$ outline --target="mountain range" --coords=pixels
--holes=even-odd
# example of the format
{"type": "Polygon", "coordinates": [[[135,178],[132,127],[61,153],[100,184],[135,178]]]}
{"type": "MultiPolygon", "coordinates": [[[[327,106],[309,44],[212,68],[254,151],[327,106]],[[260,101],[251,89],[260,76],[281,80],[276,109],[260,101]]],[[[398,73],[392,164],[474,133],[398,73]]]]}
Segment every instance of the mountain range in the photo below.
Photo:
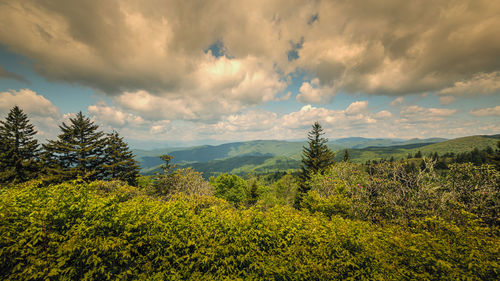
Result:
{"type": "MultiPolygon", "coordinates": [[[[250,172],[259,173],[294,170],[299,168],[302,149],[307,141],[254,140],[256,141],[237,142],[215,145],[209,145],[148,150],[132,150],[141,167],[141,173],[147,175],[159,171],[159,166],[164,162],[157,156],[165,154],[173,156],[172,163],[181,168],[191,167],[196,170],[204,173],[206,177],[220,173],[226,173],[245,174],[250,172]]],[[[352,137],[332,140],[327,144],[336,154],[336,160],[340,161],[343,157],[345,148],[349,151],[351,162],[364,162],[368,160],[388,159],[392,157],[396,159],[404,158],[409,154],[414,154],[419,150],[425,155],[435,152],[442,154],[449,152],[457,153],[469,151],[475,148],[483,149],[489,146],[494,148],[500,139],[500,135],[483,135],[463,137],[454,139],[434,138],[405,140],[401,139],[352,137]]]]}

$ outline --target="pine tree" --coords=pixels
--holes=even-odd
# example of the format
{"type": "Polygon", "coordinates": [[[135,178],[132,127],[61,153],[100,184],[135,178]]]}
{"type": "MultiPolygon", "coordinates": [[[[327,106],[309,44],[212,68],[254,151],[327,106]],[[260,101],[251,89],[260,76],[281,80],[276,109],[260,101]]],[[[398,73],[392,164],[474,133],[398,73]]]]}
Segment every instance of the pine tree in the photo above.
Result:
{"type": "Polygon", "coordinates": [[[300,207],[300,203],[304,194],[308,192],[310,188],[307,184],[311,174],[319,172],[334,163],[334,153],[330,150],[326,144],[329,139],[322,137],[324,134],[321,126],[317,121],[312,125],[312,129],[308,134],[308,147],[303,146],[301,170],[299,172],[300,182],[295,204],[296,207],[300,207]]]}
{"type": "Polygon", "coordinates": [[[39,170],[39,145],[37,140],[32,137],[38,132],[34,130],[34,126],[30,123],[27,116],[18,106],[14,106],[10,111],[4,122],[0,120],[0,183],[11,183],[23,182],[37,177],[39,170]]]}
{"type": "Polygon", "coordinates": [[[105,141],[103,172],[106,179],[116,179],[124,181],[131,185],[137,185],[137,179],[139,175],[139,166],[128,146],[119,135],[117,132],[114,131],[106,136],[105,141]]]}
{"type": "Polygon", "coordinates": [[[250,206],[254,205],[257,203],[259,195],[258,192],[258,187],[257,180],[254,179],[251,184],[248,191],[247,200],[247,205],[250,206]]]}
{"type": "Polygon", "coordinates": [[[345,149],[344,153],[344,157],[343,158],[344,162],[348,162],[350,158],[350,156],[348,150],[349,149],[345,149]]]}
{"type": "Polygon", "coordinates": [[[43,145],[45,151],[44,156],[44,161],[45,171],[52,176],[54,180],[58,181],[62,180],[73,179],[78,177],[90,181],[104,178],[103,171],[103,151],[104,146],[103,133],[98,130],[98,125],[95,125],[90,119],[79,112],[75,118],[70,118],[70,125],[64,123],[59,127],[62,131],[57,140],[51,140],[46,144],[43,145]]]}

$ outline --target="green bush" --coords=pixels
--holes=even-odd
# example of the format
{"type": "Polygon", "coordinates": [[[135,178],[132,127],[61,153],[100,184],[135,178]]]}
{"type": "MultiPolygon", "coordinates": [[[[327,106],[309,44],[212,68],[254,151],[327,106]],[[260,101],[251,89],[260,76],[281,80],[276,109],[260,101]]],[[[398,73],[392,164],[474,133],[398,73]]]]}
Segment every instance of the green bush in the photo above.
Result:
{"type": "Polygon", "coordinates": [[[146,189],[148,193],[156,196],[160,196],[164,198],[168,198],[182,194],[183,195],[197,195],[201,196],[206,195],[210,195],[214,192],[212,186],[204,180],[201,173],[197,172],[190,168],[178,169],[168,173],[158,175],[155,181],[149,185],[146,189]]]}
{"type": "Polygon", "coordinates": [[[214,187],[215,191],[215,196],[224,199],[229,202],[236,206],[243,204],[248,197],[247,193],[248,189],[247,182],[243,179],[236,175],[224,174],[218,175],[220,176],[210,178],[210,184],[214,187]]]}
{"type": "Polygon", "coordinates": [[[381,227],[367,222],[350,220],[334,215],[330,218],[319,213],[313,214],[306,210],[299,211],[287,206],[277,206],[264,210],[254,207],[246,209],[235,208],[225,201],[214,197],[177,195],[166,201],[147,195],[135,188],[119,182],[97,182],[89,184],[76,181],[52,186],[43,186],[35,182],[0,189],[0,279],[5,280],[251,280],[455,280],[494,280],[500,269],[497,262],[499,243],[495,228],[484,227],[469,214],[469,220],[462,225],[435,217],[426,217],[411,221],[409,228],[394,226],[381,227]]]}
{"type": "Polygon", "coordinates": [[[313,212],[320,212],[329,216],[340,215],[346,218],[357,219],[378,223],[393,223],[401,225],[406,225],[415,219],[436,216],[449,219],[458,223],[468,219],[462,216],[463,211],[473,214],[489,225],[499,225],[498,217],[500,202],[500,173],[490,165],[475,166],[469,163],[463,164],[451,164],[448,172],[443,175],[436,173],[434,169],[435,160],[425,159],[422,168],[414,170],[407,168],[404,162],[383,162],[379,164],[369,166],[368,172],[360,165],[343,162],[333,165],[321,173],[312,174],[307,183],[312,190],[305,196],[302,206],[313,212]]]}
{"type": "Polygon", "coordinates": [[[258,205],[262,208],[266,209],[278,205],[286,205],[293,206],[298,188],[298,184],[296,179],[290,174],[286,174],[280,178],[276,181],[268,185],[263,187],[258,205]]]}

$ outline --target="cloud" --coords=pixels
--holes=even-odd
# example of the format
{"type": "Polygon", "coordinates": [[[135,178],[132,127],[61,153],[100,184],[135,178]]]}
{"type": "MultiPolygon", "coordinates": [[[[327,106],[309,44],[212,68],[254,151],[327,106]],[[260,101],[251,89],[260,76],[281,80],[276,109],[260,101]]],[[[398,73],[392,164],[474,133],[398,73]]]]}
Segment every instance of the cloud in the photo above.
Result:
{"type": "Polygon", "coordinates": [[[12,72],[7,71],[1,64],[0,66],[0,78],[13,79],[24,83],[28,83],[29,85],[29,81],[25,78],[22,76],[12,72]]]}
{"type": "Polygon", "coordinates": [[[366,111],[368,107],[368,101],[357,101],[352,103],[345,109],[346,114],[350,115],[362,113],[366,111]]]}
{"type": "Polygon", "coordinates": [[[436,108],[426,108],[415,105],[411,106],[409,106],[402,109],[401,114],[402,115],[407,117],[411,116],[415,117],[416,116],[425,116],[438,117],[449,116],[454,114],[458,111],[456,109],[436,108]]]}
{"type": "Polygon", "coordinates": [[[471,79],[462,81],[455,82],[453,86],[440,90],[439,94],[445,95],[468,96],[499,94],[500,92],[500,73],[499,71],[491,73],[481,73],[474,76],[471,79]]]}
{"type": "Polygon", "coordinates": [[[110,107],[103,103],[98,103],[88,107],[88,113],[100,122],[100,123],[120,128],[127,126],[137,126],[141,125],[145,123],[145,121],[142,117],[127,113],[114,107],[110,107]]]}
{"type": "Polygon", "coordinates": [[[401,95],[437,91],[450,87],[457,81],[472,81],[481,73],[495,76],[500,67],[500,62],[495,54],[500,51],[500,39],[494,35],[500,20],[496,15],[500,10],[500,3],[488,1],[441,1],[437,4],[431,1],[420,2],[416,5],[407,1],[385,1],[382,9],[379,1],[321,1],[318,8],[318,21],[304,37],[304,43],[299,52],[299,58],[294,63],[314,73],[320,80],[320,85],[328,84],[343,92],[392,95],[401,95]]]}
{"type": "Polygon", "coordinates": [[[384,110],[379,112],[374,115],[374,118],[379,119],[385,119],[393,117],[392,113],[388,111],[384,110]]]}
{"type": "MultiPolygon", "coordinates": [[[[156,120],[164,119],[175,120],[200,120],[211,121],[219,119],[223,115],[238,112],[249,106],[261,104],[276,99],[276,94],[286,88],[286,82],[282,81],[278,75],[272,72],[261,68],[257,59],[248,57],[240,60],[223,57],[218,58],[208,57],[206,62],[190,75],[189,82],[182,88],[175,92],[153,93],[142,90],[133,92],[124,92],[114,97],[115,101],[123,107],[132,111],[147,119],[156,120]]],[[[277,99],[289,98],[289,94],[277,99]]]]}
{"type": "Polygon", "coordinates": [[[394,106],[393,107],[401,105],[404,101],[404,98],[403,97],[399,97],[395,99],[390,103],[390,106],[394,106]]]}
{"type": "Polygon", "coordinates": [[[10,26],[0,32],[0,44],[32,61],[34,69],[49,80],[75,83],[94,88],[110,96],[120,97],[143,92],[180,106],[193,106],[179,111],[181,119],[211,118],[220,119],[224,113],[230,114],[276,99],[286,87],[285,77],[293,73],[307,73],[308,80],[302,84],[296,100],[306,103],[329,103],[337,93],[399,95],[427,92],[438,92],[444,95],[465,95],[490,94],[498,89],[500,41],[498,35],[500,2],[487,0],[441,1],[422,1],[417,4],[411,1],[387,0],[382,6],[379,1],[317,1],[279,0],[242,2],[217,0],[201,4],[187,1],[139,1],[135,0],[85,1],[70,4],[66,1],[4,0],[0,10],[0,26],[10,26]],[[216,45],[223,52],[214,52],[209,48],[216,45]],[[216,109],[214,113],[207,113],[212,106],[216,109]]]}
{"type": "Polygon", "coordinates": [[[276,113],[262,110],[253,110],[244,114],[234,115],[230,115],[226,117],[223,121],[217,123],[216,128],[229,131],[240,131],[244,132],[253,131],[263,131],[274,127],[279,124],[278,120],[278,116],[276,113]]]}
{"type": "Polygon", "coordinates": [[[299,90],[301,92],[296,96],[297,101],[304,103],[324,103],[329,102],[334,98],[335,90],[327,86],[319,86],[319,79],[315,78],[310,82],[303,82],[299,90]]]}
{"type": "Polygon", "coordinates": [[[27,89],[23,89],[18,91],[12,90],[5,92],[0,92],[0,111],[4,112],[8,112],[11,108],[17,105],[26,113],[30,115],[34,115],[42,117],[53,117],[58,118],[60,115],[58,108],[43,96],[38,94],[31,90],[27,89]]]}
{"type": "MultiPolygon", "coordinates": [[[[352,136],[412,138],[417,137],[452,137],[465,135],[490,133],[500,127],[494,122],[476,122],[456,116],[457,110],[444,108],[429,108],[418,106],[405,106],[398,112],[392,112],[388,110],[371,111],[367,101],[357,101],[350,104],[344,109],[329,109],[317,106],[305,105],[295,111],[279,114],[271,111],[260,109],[252,109],[225,115],[215,121],[207,122],[203,120],[182,120],[172,121],[163,119],[141,118],[131,110],[123,107],[117,103],[110,106],[103,102],[99,102],[89,107],[89,114],[101,127],[105,131],[115,130],[128,139],[146,141],[162,141],[196,143],[205,142],[209,140],[223,142],[262,139],[303,139],[314,122],[319,121],[330,139],[352,136]]],[[[145,104],[137,104],[137,107],[149,108],[150,103],[158,103],[157,99],[149,101],[145,98],[136,101],[145,101],[145,104]]]]}
{"type": "Polygon", "coordinates": [[[470,114],[474,116],[500,116],[500,106],[497,106],[493,107],[488,107],[472,110],[470,110],[470,114]]]}
{"type": "Polygon", "coordinates": [[[65,118],[60,112],[58,108],[42,95],[35,92],[29,89],[23,89],[18,91],[11,90],[7,92],[0,92],[0,113],[2,117],[7,115],[11,108],[17,105],[27,114],[30,121],[35,127],[37,131],[36,138],[43,142],[47,139],[55,138],[60,131],[59,126],[65,118]]]}
{"type": "Polygon", "coordinates": [[[456,99],[455,96],[441,96],[440,98],[439,96],[439,100],[441,104],[442,105],[448,105],[452,103],[456,99]]]}
{"type": "MultiPolygon", "coordinates": [[[[438,126],[437,124],[440,123],[439,126],[445,123],[442,122],[448,119],[447,118],[457,113],[457,109],[437,108],[428,108],[422,107],[415,105],[407,106],[401,109],[400,113],[401,121],[412,126],[418,124],[427,123],[428,126],[438,126]]],[[[413,128],[416,130],[420,130],[420,128],[413,128]]]]}

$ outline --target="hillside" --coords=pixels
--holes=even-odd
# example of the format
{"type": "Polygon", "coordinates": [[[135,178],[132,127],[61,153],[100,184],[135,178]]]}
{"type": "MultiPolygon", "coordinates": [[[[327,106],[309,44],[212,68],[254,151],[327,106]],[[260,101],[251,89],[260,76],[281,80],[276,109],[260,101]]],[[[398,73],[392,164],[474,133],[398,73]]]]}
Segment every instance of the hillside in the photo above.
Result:
{"type": "MultiPolygon", "coordinates": [[[[436,152],[441,155],[447,153],[458,153],[467,152],[476,148],[482,150],[488,147],[496,147],[497,143],[500,139],[499,135],[494,135],[490,136],[473,136],[463,137],[436,143],[415,143],[403,145],[399,145],[384,147],[369,147],[361,149],[350,149],[349,152],[352,161],[357,162],[364,162],[368,160],[388,159],[394,157],[395,159],[406,158],[408,154],[413,155],[419,151],[424,155],[436,152]]],[[[337,153],[336,160],[341,160],[344,153],[337,153]]]]}
{"type": "Polygon", "coordinates": [[[215,146],[211,145],[172,149],[157,149],[152,151],[134,150],[137,159],[143,169],[149,169],[162,163],[160,159],[152,159],[163,154],[168,154],[174,156],[172,163],[206,163],[215,160],[220,160],[238,156],[244,156],[248,155],[257,156],[267,155],[280,156],[284,156],[298,159],[304,142],[294,142],[270,140],[258,140],[254,141],[229,143],[215,146]]]}
{"type": "MultiPolygon", "coordinates": [[[[220,145],[209,145],[180,148],[155,149],[150,151],[142,150],[133,150],[142,169],[142,173],[147,175],[159,171],[159,166],[164,162],[157,156],[167,154],[174,156],[172,163],[177,164],[179,168],[191,167],[207,175],[211,175],[225,172],[239,174],[244,174],[250,172],[263,173],[293,169],[297,169],[300,163],[302,147],[307,143],[299,141],[256,140],[254,141],[229,143],[220,145]]],[[[394,151],[395,145],[407,144],[409,149],[413,145],[419,146],[445,140],[443,139],[429,139],[425,140],[419,139],[406,140],[394,139],[373,139],[357,137],[332,140],[327,145],[334,151],[339,151],[336,157],[342,157],[344,148],[357,148],[362,150],[354,150],[353,159],[362,158],[366,156],[375,158],[379,155],[391,155],[394,151]],[[366,153],[374,149],[374,153],[366,153]],[[379,150],[385,151],[380,154],[379,150]]]]}
{"type": "Polygon", "coordinates": [[[433,143],[445,141],[447,140],[442,138],[420,139],[416,139],[416,138],[408,140],[397,139],[383,138],[374,138],[352,137],[349,138],[344,138],[333,140],[328,143],[330,147],[338,147],[334,150],[349,148],[360,149],[368,147],[386,147],[390,146],[411,144],[424,143],[433,143]]]}
{"type": "MultiPolygon", "coordinates": [[[[269,140],[258,140],[254,141],[229,143],[215,146],[209,145],[185,148],[158,149],[151,151],[135,150],[136,158],[141,165],[143,174],[151,174],[158,170],[163,161],[154,155],[168,154],[174,157],[172,163],[178,164],[179,168],[191,167],[196,170],[204,173],[206,177],[220,173],[245,174],[249,172],[262,173],[298,169],[300,163],[302,147],[306,142],[296,142],[269,140]]],[[[448,140],[440,138],[402,140],[398,139],[372,139],[356,137],[333,140],[327,144],[336,154],[335,160],[339,161],[343,160],[344,149],[348,148],[351,161],[361,163],[368,160],[389,159],[393,157],[397,159],[406,158],[409,153],[413,155],[419,150],[425,155],[435,152],[442,154],[449,152],[457,153],[470,151],[476,148],[483,149],[489,146],[495,147],[500,135],[492,135],[490,136],[471,136],[448,140]]]]}
{"type": "Polygon", "coordinates": [[[420,149],[422,153],[427,154],[435,151],[441,154],[448,152],[457,153],[469,151],[474,150],[472,149],[477,148],[480,150],[487,148],[489,146],[493,148],[496,147],[497,143],[500,139],[500,135],[496,135],[492,136],[473,136],[458,138],[439,143],[428,145],[420,149]]]}

